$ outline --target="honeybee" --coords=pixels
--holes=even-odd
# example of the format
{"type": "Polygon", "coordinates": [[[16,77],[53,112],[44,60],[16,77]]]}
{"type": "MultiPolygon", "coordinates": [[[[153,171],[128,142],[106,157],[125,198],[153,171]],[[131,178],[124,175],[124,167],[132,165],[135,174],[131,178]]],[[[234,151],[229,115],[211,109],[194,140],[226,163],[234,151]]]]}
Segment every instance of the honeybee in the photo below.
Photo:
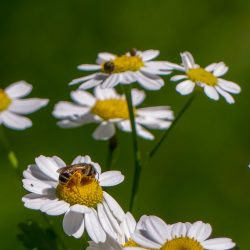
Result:
{"type": "Polygon", "coordinates": [[[104,68],[104,70],[105,72],[110,74],[111,73],[114,71],[115,67],[114,63],[110,61],[106,61],[108,62],[105,62],[103,66],[104,68]]]}
{"type": "Polygon", "coordinates": [[[62,185],[66,185],[70,179],[75,173],[80,171],[80,172],[88,177],[93,178],[95,178],[95,176],[97,173],[97,172],[93,165],[85,163],[80,163],[78,164],[77,164],[66,166],[57,170],[57,171],[59,174],[59,183],[62,185]]]}

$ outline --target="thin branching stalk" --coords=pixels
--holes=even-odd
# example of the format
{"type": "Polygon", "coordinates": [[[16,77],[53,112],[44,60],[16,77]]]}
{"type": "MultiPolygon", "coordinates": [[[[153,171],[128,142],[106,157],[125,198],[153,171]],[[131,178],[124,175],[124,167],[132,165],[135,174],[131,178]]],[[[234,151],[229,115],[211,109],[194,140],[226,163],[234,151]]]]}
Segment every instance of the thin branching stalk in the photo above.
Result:
{"type": "Polygon", "coordinates": [[[134,109],[132,101],[132,97],[131,88],[132,87],[128,86],[125,89],[125,93],[129,111],[130,121],[131,126],[132,130],[133,153],[134,155],[134,173],[131,196],[130,201],[129,210],[132,212],[136,198],[138,192],[138,188],[140,179],[141,169],[141,163],[140,154],[138,146],[137,137],[136,127],[134,113],[134,109]]]}
{"type": "Polygon", "coordinates": [[[177,116],[172,123],[170,127],[166,130],[162,136],[158,141],[150,152],[149,155],[149,159],[151,159],[155,154],[162,144],[167,137],[168,135],[175,126],[179,120],[185,112],[189,107],[193,101],[195,96],[194,94],[193,94],[186,103],[178,114],[177,116]]]}

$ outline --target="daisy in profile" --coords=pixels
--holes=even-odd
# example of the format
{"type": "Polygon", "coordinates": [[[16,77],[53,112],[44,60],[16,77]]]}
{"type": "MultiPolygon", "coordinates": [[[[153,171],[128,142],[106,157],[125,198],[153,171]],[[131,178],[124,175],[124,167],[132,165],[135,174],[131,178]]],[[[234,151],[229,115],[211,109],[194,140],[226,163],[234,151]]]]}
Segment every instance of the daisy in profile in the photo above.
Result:
{"type": "Polygon", "coordinates": [[[176,90],[183,95],[187,95],[194,91],[195,85],[203,88],[206,95],[210,98],[214,100],[219,100],[220,95],[225,98],[226,101],[231,104],[235,102],[231,94],[240,94],[241,90],[240,86],[233,82],[225,80],[221,78],[228,70],[228,67],[222,62],[217,63],[213,63],[204,68],[203,68],[196,64],[194,60],[192,55],[188,52],[183,52],[185,53],[181,53],[182,62],[182,66],[172,64],[174,68],[185,73],[171,77],[171,81],[182,81],[176,86],[176,90]]]}
{"type": "MultiPolygon", "coordinates": [[[[149,216],[144,219],[143,229],[137,231],[132,235],[132,239],[140,246],[144,249],[176,250],[217,250],[226,250],[231,249],[235,247],[235,243],[231,239],[227,238],[219,238],[207,239],[210,237],[212,230],[211,225],[198,221],[192,224],[190,223],[181,223],[181,222],[171,225],[166,224],[165,222],[158,217],[154,216],[149,216]]],[[[125,250],[132,249],[137,250],[137,248],[129,247],[125,250]]]]}
{"type": "Polygon", "coordinates": [[[109,249],[116,250],[122,250],[127,247],[132,246],[140,247],[132,240],[132,238],[131,237],[136,230],[141,230],[143,224],[144,216],[142,216],[138,223],[136,222],[134,218],[130,212],[127,212],[123,221],[119,224],[114,219],[113,222],[109,227],[105,227],[107,233],[107,237],[105,242],[96,243],[92,241],[89,242],[89,245],[86,250],[105,250],[109,249]]]}
{"type": "Polygon", "coordinates": [[[118,171],[109,171],[102,173],[99,164],[92,162],[89,156],[79,156],[75,158],[71,165],[67,166],[58,156],[50,157],[40,156],[35,159],[35,164],[29,165],[27,170],[23,171],[23,185],[26,190],[31,192],[22,198],[25,207],[32,209],[39,210],[49,215],[55,216],[64,214],[63,223],[63,228],[66,234],[80,239],[86,228],[87,233],[94,242],[104,242],[106,239],[106,234],[103,228],[107,225],[103,221],[105,220],[107,224],[114,218],[119,221],[123,221],[125,214],[119,205],[108,193],[103,190],[103,187],[114,186],[120,183],[124,180],[124,176],[118,171]]]}
{"type": "Polygon", "coordinates": [[[78,70],[89,71],[98,71],[90,75],[75,79],[68,84],[72,85],[81,83],[80,89],[88,89],[100,85],[104,88],[109,88],[114,87],[119,84],[129,84],[134,82],[138,82],[142,87],[148,90],[158,90],[164,85],[164,81],[158,75],[166,75],[171,73],[170,69],[172,68],[170,63],[162,61],[151,61],[159,55],[159,50],[155,50],[137,51],[136,49],[132,49],[131,51],[123,55],[119,56],[106,52],[98,54],[96,64],[83,64],[78,66],[78,70]]]}
{"type": "MultiPolygon", "coordinates": [[[[99,86],[94,89],[94,95],[82,90],[79,90],[71,92],[71,96],[75,103],[65,102],[60,102],[54,107],[53,115],[62,120],[58,122],[59,127],[68,128],[76,127],[93,122],[100,124],[93,133],[93,137],[98,140],[106,140],[112,137],[115,133],[115,126],[116,126],[123,131],[127,132],[131,132],[131,129],[129,117],[129,113],[126,99],[124,95],[119,95],[113,88],[103,89],[99,86]]],[[[137,134],[142,137],[151,140],[155,137],[148,131],[144,127],[151,129],[166,129],[170,126],[173,119],[173,113],[168,106],[160,106],[144,108],[137,108],[143,101],[145,97],[145,92],[133,88],[132,93],[132,100],[134,107],[135,118],[137,134]]]]}
{"type": "Polygon", "coordinates": [[[9,128],[17,130],[23,130],[32,126],[32,121],[28,118],[23,116],[34,112],[48,104],[48,99],[30,98],[22,99],[26,96],[32,91],[32,86],[24,81],[20,81],[14,83],[10,85],[4,89],[0,89],[0,123],[9,128]]]}

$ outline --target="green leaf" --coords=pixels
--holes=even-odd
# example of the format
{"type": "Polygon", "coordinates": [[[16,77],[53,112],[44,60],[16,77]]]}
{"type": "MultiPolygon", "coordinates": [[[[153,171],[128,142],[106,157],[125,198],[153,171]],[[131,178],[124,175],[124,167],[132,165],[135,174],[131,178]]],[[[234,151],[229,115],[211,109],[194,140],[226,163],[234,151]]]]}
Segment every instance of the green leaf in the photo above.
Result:
{"type": "Polygon", "coordinates": [[[17,236],[18,238],[22,243],[25,248],[32,250],[56,250],[58,249],[57,242],[57,236],[55,232],[52,229],[48,228],[42,228],[41,225],[40,225],[33,221],[26,221],[28,222],[23,222],[18,224],[18,226],[21,231],[17,236]]]}

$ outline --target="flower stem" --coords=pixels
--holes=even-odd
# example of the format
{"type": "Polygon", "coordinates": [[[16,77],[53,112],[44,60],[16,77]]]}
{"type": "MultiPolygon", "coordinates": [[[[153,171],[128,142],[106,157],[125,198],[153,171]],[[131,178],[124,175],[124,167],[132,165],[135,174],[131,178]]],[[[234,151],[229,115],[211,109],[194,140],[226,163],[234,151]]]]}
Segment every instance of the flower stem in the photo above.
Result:
{"type": "Polygon", "coordinates": [[[129,110],[130,122],[132,130],[133,151],[134,155],[134,173],[132,191],[130,201],[129,210],[132,212],[134,205],[135,200],[137,195],[140,178],[141,171],[141,167],[140,154],[138,146],[137,137],[136,127],[134,114],[134,110],[132,102],[131,86],[127,86],[125,89],[125,93],[127,101],[128,108],[129,110]]]}
{"type": "Polygon", "coordinates": [[[174,120],[171,125],[164,133],[150,152],[149,155],[149,159],[153,157],[166,138],[170,132],[174,127],[177,123],[178,121],[182,116],[191,104],[193,102],[195,95],[193,94],[186,103],[178,114],[176,118],[174,120]]]}
{"type": "Polygon", "coordinates": [[[108,154],[107,159],[106,170],[110,170],[112,166],[113,160],[114,152],[116,149],[118,145],[118,143],[116,135],[112,136],[108,141],[108,154]]]}
{"type": "Polygon", "coordinates": [[[19,177],[21,177],[22,176],[20,170],[18,166],[18,161],[16,156],[14,152],[11,148],[10,144],[5,134],[4,130],[2,126],[0,126],[0,141],[1,141],[4,148],[7,154],[7,157],[11,165],[14,169],[19,177]]]}

